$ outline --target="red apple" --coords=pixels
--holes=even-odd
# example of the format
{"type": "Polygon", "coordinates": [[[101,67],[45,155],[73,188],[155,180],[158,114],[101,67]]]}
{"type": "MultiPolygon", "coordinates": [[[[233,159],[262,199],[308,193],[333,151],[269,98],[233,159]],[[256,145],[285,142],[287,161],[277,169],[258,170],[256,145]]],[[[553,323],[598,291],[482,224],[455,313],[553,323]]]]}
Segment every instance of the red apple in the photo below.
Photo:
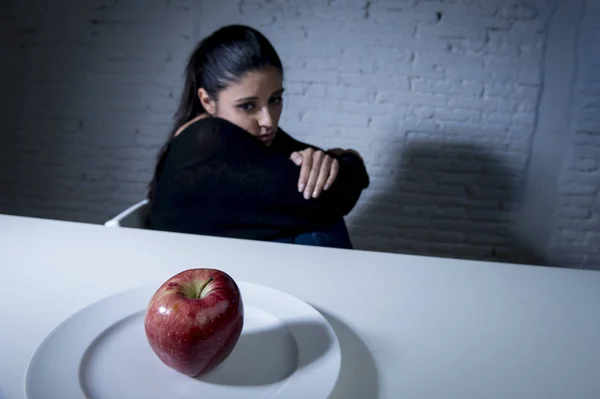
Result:
{"type": "Polygon", "coordinates": [[[214,269],[198,268],[183,271],[168,279],[153,295],[146,310],[144,323],[147,339],[153,351],[164,364],[184,374],[193,377],[206,373],[226,359],[235,347],[241,334],[244,316],[243,302],[237,284],[227,273],[214,269]]]}

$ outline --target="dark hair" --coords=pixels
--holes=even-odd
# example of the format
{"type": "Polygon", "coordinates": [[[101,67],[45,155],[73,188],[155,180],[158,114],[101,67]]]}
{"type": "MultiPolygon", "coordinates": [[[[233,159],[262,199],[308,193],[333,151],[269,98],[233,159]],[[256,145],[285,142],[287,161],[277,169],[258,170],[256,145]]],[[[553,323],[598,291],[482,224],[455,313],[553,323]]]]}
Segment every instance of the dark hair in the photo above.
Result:
{"type": "Polygon", "coordinates": [[[189,58],[184,72],[185,77],[183,90],[179,104],[174,116],[174,123],[167,140],[159,152],[153,178],[149,184],[148,199],[152,201],[156,184],[157,176],[161,171],[170,141],[181,126],[205,111],[198,97],[198,88],[204,88],[212,99],[217,99],[219,92],[230,84],[239,81],[246,73],[270,66],[277,68],[283,76],[283,67],[280,59],[275,49],[266,37],[258,31],[250,27],[241,25],[228,25],[217,30],[197,44],[189,58]]]}

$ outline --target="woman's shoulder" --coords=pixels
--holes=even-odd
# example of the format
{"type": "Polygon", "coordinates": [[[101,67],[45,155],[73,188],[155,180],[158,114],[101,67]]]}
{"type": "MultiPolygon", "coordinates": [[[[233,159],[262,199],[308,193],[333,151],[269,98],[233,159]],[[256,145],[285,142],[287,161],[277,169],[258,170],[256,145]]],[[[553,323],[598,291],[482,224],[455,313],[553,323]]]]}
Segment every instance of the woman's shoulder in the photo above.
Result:
{"type": "Polygon", "coordinates": [[[207,114],[202,114],[185,123],[185,124],[178,128],[178,130],[174,133],[173,138],[177,138],[187,136],[191,136],[195,134],[201,133],[205,133],[209,134],[212,132],[217,132],[219,128],[223,127],[224,125],[221,118],[212,117],[211,115],[207,114]]]}
{"type": "Polygon", "coordinates": [[[171,139],[170,148],[172,155],[178,159],[184,159],[205,160],[217,158],[222,159],[228,159],[241,151],[247,153],[247,157],[264,155],[265,147],[244,130],[231,122],[218,117],[207,117],[193,120],[179,132],[179,134],[171,139]]]}
{"type": "Polygon", "coordinates": [[[180,135],[183,131],[187,129],[192,125],[198,122],[199,121],[207,119],[211,116],[210,115],[206,113],[197,116],[179,127],[173,135],[173,137],[176,137],[180,135]]]}

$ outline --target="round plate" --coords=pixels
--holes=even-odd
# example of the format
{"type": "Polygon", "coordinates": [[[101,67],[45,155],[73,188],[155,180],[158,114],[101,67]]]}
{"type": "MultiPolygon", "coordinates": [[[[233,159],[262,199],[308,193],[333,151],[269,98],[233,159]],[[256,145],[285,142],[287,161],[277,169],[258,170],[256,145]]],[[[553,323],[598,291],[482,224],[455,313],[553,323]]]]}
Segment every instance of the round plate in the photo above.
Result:
{"type": "Polygon", "coordinates": [[[322,398],[329,396],[337,381],[341,364],[341,357],[339,343],[333,329],[322,315],[308,304],[288,294],[261,285],[239,282],[239,286],[244,303],[245,317],[242,334],[235,348],[228,358],[210,373],[197,378],[188,377],[164,365],[152,351],[145,335],[143,323],[146,306],[159,285],[146,286],[114,295],[93,304],[74,314],[59,325],[44,339],[31,358],[25,378],[25,392],[28,399],[67,398],[120,399],[145,398],[243,398],[247,399],[277,397],[322,398]]]}

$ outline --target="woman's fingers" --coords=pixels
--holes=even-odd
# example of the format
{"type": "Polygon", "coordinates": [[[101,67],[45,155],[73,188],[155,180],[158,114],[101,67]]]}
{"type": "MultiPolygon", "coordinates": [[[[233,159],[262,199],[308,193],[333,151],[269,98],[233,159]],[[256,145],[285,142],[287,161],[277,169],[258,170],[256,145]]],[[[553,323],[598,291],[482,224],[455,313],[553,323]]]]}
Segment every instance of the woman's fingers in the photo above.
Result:
{"type": "Polygon", "coordinates": [[[328,154],[321,151],[316,151],[311,148],[299,152],[295,152],[290,155],[290,159],[297,165],[301,167],[298,183],[298,190],[303,193],[304,199],[318,198],[322,192],[328,190],[334,182],[337,177],[339,170],[339,162],[334,158],[328,154]]]}
{"type": "Polygon", "coordinates": [[[303,159],[302,155],[298,152],[294,152],[290,155],[290,159],[298,166],[300,166],[302,163],[303,159]]]}
{"type": "Polygon", "coordinates": [[[337,159],[333,158],[331,163],[329,175],[324,187],[325,191],[329,189],[334,182],[337,177],[339,170],[339,163],[337,159]]]}
{"type": "Polygon", "coordinates": [[[312,151],[305,150],[300,153],[301,157],[302,157],[300,174],[298,182],[298,192],[304,192],[308,181],[313,162],[312,151]]]}
{"type": "Polygon", "coordinates": [[[331,166],[333,158],[325,154],[322,159],[322,160],[317,180],[315,187],[312,194],[312,198],[318,198],[322,191],[323,191],[328,179],[331,172],[331,166]]]}
{"type": "Polygon", "coordinates": [[[314,192],[319,175],[320,171],[321,164],[323,160],[324,154],[322,151],[317,151],[312,154],[312,163],[311,168],[304,192],[304,199],[310,199],[314,192]]]}

